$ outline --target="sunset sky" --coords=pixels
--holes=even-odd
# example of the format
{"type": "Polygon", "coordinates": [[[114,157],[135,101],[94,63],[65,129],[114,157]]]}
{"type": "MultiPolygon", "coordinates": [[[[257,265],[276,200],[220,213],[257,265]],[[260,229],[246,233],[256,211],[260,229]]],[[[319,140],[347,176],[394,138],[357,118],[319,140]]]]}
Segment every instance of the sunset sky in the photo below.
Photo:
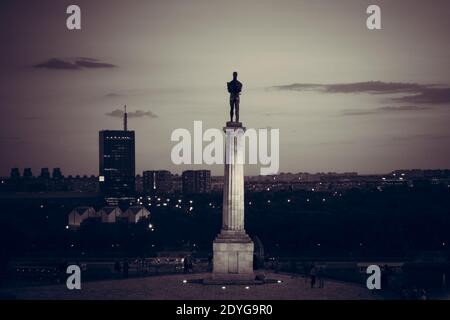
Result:
{"type": "MultiPolygon", "coordinates": [[[[228,98],[225,84],[236,70],[244,87],[241,99],[241,119],[247,128],[280,128],[280,172],[357,171],[361,173],[383,173],[396,169],[419,168],[450,168],[450,1],[372,1],[350,0],[336,1],[262,0],[218,1],[204,0],[124,1],[112,0],[42,1],[2,0],[0,6],[0,175],[8,175],[11,167],[32,167],[35,174],[43,167],[60,167],[64,174],[98,174],[98,131],[104,129],[121,129],[121,110],[126,103],[130,114],[129,128],[136,131],[136,171],[166,169],[177,172],[190,168],[210,168],[215,175],[223,172],[222,166],[176,166],[170,162],[171,132],[178,127],[193,130],[193,120],[202,120],[205,128],[222,128],[228,117],[228,98]],[[66,7],[71,4],[79,4],[82,14],[82,31],[69,31],[66,27],[66,7]],[[366,28],[366,8],[370,3],[381,6],[382,30],[371,31],[366,28]]],[[[248,168],[247,174],[259,173],[257,166],[248,168]]]]}

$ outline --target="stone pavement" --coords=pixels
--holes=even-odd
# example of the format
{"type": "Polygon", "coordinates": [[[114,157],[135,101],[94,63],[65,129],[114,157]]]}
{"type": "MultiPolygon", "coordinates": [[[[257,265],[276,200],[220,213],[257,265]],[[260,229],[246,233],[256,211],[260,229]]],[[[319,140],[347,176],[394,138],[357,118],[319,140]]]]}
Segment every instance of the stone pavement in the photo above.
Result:
{"type": "Polygon", "coordinates": [[[384,299],[381,295],[370,292],[367,288],[353,284],[329,280],[325,282],[325,288],[310,288],[308,282],[303,278],[284,274],[266,273],[266,278],[270,279],[281,280],[281,284],[277,282],[268,284],[247,286],[243,285],[229,285],[224,288],[220,285],[202,285],[194,280],[212,276],[209,274],[192,274],[186,275],[182,274],[129,279],[88,282],[82,283],[81,290],[68,290],[65,285],[42,286],[36,287],[0,289],[0,297],[5,297],[13,299],[55,299],[120,300],[134,299],[141,300],[194,300],[198,299],[211,300],[263,300],[267,299],[284,300],[316,300],[320,299],[347,300],[365,299],[363,300],[384,299]],[[187,284],[182,282],[188,280],[187,284]]]}

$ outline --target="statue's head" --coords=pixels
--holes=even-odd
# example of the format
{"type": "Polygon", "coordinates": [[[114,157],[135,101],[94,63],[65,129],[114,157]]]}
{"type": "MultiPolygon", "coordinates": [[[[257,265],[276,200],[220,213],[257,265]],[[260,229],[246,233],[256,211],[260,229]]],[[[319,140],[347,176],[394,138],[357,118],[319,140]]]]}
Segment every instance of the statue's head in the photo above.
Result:
{"type": "Polygon", "coordinates": [[[233,79],[236,80],[238,75],[238,73],[237,72],[233,72],[233,79]]]}

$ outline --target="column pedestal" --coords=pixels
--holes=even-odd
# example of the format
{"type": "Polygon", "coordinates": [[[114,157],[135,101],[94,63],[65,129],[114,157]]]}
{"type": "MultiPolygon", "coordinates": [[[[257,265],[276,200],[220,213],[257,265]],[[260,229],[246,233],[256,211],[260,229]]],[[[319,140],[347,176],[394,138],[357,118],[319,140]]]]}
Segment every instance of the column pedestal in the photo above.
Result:
{"type": "Polygon", "coordinates": [[[213,243],[214,259],[214,267],[212,276],[212,280],[216,280],[223,281],[227,283],[233,282],[252,281],[256,278],[253,271],[253,261],[254,245],[250,238],[245,234],[233,235],[221,233],[217,237],[213,243]]]}
{"type": "Polygon", "coordinates": [[[251,239],[246,233],[244,227],[244,174],[243,165],[245,157],[245,151],[240,141],[245,130],[241,123],[235,122],[228,122],[224,130],[226,134],[225,157],[224,185],[223,194],[223,213],[222,227],[221,231],[213,243],[213,270],[211,282],[224,283],[242,283],[254,281],[255,277],[253,269],[253,261],[254,245],[251,239]]]}

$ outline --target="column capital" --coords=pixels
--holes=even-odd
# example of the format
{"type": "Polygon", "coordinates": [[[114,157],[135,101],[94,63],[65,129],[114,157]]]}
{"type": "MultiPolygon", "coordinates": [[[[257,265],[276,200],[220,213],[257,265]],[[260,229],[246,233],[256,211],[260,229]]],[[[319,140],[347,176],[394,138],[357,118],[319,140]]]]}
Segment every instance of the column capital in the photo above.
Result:
{"type": "Polygon", "coordinates": [[[238,127],[242,128],[242,122],[233,122],[229,121],[227,122],[226,123],[226,127],[229,128],[240,128],[238,127]]]}
{"type": "Polygon", "coordinates": [[[242,126],[242,123],[240,122],[227,122],[225,127],[223,127],[223,131],[226,133],[231,131],[235,131],[242,130],[244,133],[246,130],[246,128],[242,126]]]}

